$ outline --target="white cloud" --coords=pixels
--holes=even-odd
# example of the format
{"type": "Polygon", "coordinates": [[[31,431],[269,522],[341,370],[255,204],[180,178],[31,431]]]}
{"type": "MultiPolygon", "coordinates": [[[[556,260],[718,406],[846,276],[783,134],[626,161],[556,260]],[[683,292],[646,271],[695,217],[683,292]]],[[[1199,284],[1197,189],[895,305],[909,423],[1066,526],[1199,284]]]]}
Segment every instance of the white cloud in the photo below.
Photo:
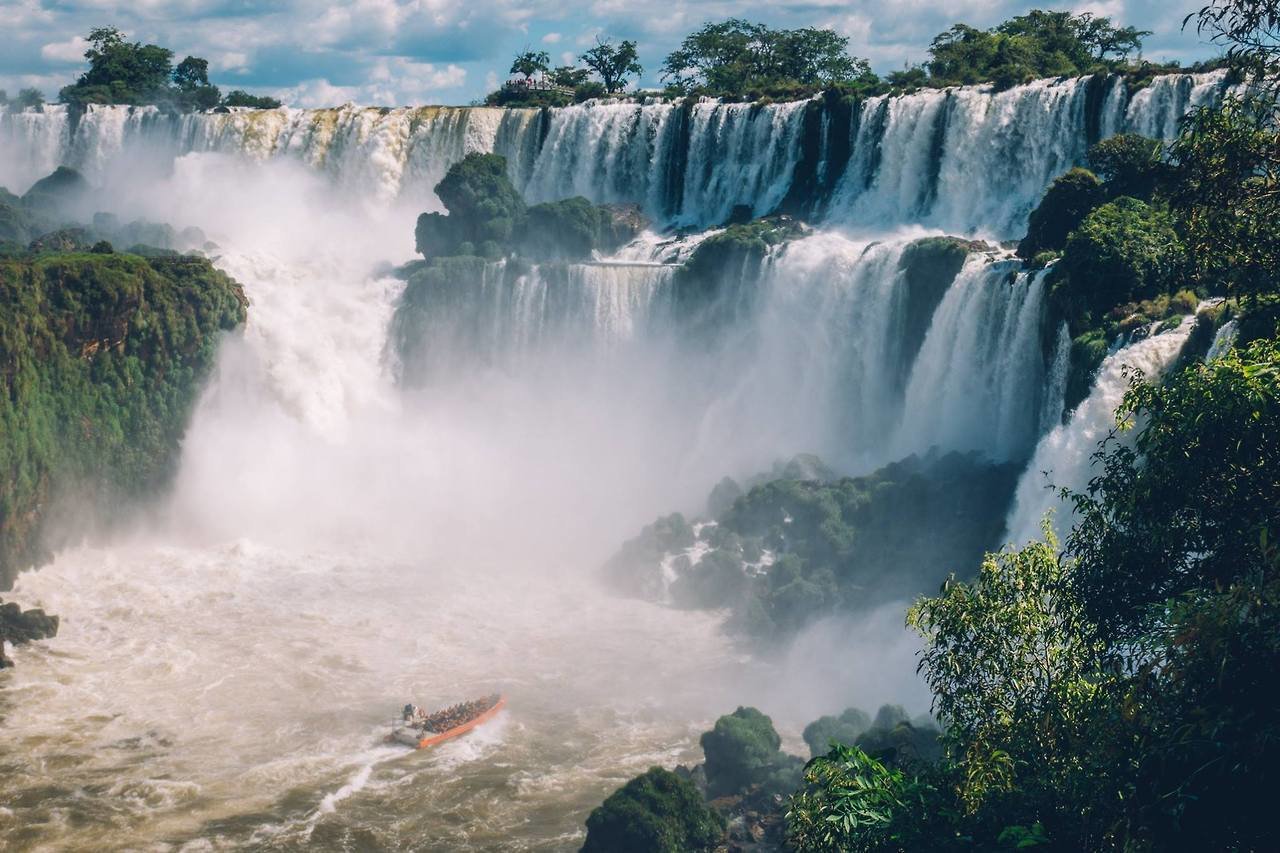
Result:
{"type": "MultiPolygon", "coordinates": [[[[663,58],[687,34],[706,22],[738,16],[780,27],[829,26],[850,37],[850,52],[868,58],[881,73],[925,59],[931,38],[957,21],[985,28],[1035,7],[1054,7],[1045,0],[674,0],[655,3],[615,0],[350,0],[339,5],[323,0],[279,0],[258,4],[227,0],[139,0],[131,5],[105,0],[0,0],[0,27],[5,43],[0,55],[0,86],[14,90],[26,79],[50,79],[50,93],[74,79],[71,65],[81,63],[88,28],[109,21],[133,38],[170,47],[178,57],[193,55],[209,58],[214,83],[265,92],[296,92],[313,104],[329,98],[375,103],[405,103],[428,99],[464,103],[491,90],[488,74],[501,78],[514,54],[531,42],[548,46],[567,64],[601,37],[637,40],[647,73],[641,83],[652,86],[663,58]]],[[[1148,58],[1202,59],[1218,52],[1180,29],[1183,14],[1198,4],[1195,0],[1067,0],[1058,6],[1109,15],[1117,22],[1155,31],[1143,51],[1148,58]]]]}
{"type": "Polygon", "coordinates": [[[60,63],[84,63],[84,55],[89,43],[85,39],[79,36],[75,36],[66,41],[46,44],[40,50],[41,57],[46,61],[60,63]]]}

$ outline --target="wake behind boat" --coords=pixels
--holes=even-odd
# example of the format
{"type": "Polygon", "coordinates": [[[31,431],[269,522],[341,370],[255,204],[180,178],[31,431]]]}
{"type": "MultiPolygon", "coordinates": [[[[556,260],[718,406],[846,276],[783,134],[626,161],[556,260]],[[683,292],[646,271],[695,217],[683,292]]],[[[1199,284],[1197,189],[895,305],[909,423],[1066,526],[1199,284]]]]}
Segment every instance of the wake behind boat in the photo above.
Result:
{"type": "Polygon", "coordinates": [[[390,740],[422,749],[433,746],[464,734],[493,718],[505,705],[505,697],[499,694],[492,694],[482,698],[457,704],[428,714],[413,704],[406,705],[400,718],[393,723],[390,740]]]}

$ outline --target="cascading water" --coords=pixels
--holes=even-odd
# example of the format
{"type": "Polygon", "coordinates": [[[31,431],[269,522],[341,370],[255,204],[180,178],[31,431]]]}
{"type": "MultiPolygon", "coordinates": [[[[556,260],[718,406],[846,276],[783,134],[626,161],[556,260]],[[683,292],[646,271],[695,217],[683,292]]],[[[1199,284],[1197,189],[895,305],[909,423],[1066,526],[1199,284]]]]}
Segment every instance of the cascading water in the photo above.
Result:
{"type": "Polygon", "coordinates": [[[1071,503],[1060,498],[1060,490],[1065,489],[1078,493],[1086,491],[1089,481],[1097,472],[1094,456],[1100,445],[1116,428],[1115,412],[1130,384],[1131,370],[1141,370],[1148,380],[1156,381],[1179,356],[1195,324],[1193,317],[1187,316],[1176,328],[1146,337],[1108,355],[1100,367],[1089,396],[1076,409],[1067,423],[1057,426],[1041,439],[1020,480],[1006,525],[1006,541],[1019,544],[1039,537],[1042,520],[1047,513],[1053,512],[1053,526],[1060,536],[1071,528],[1071,503]]]}
{"type": "MultiPolygon", "coordinates": [[[[1046,273],[1024,274],[995,250],[972,253],[955,277],[918,284],[907,273],[914,239],[944,230],[1012,238],[1046,183],[1084,155],[1090,126],[1170,133],[1172,118],[1221,84],[1195,77],[1191,85],[1157,80],[1143,98],[1114,83],[1092,101],[1087,81],[1044,81],[997,95],[982,87],[869,100],[843,122],[823,104],[588,104],[552,111],[468,108],[280,110],[170,116],[151,108],[0,114],[0,182],[19,192],[63,162],[113,189],[122,214],[203,227],[219,246],[216,264],[242,282],[251,301],[248,329],[223,343],[217,372],[190,425],[173,494],[130,535],[70,551],[19,581],[14,598],[61,614],[63,633],[48,645],[22,649],[0,697],[11,759],[0,756],[0,832],[24,846],[396,846],[553,849],[575,846],[586,812],[635,771],[693,758],[696,733],[729,704],[758,703],[789,733],[838,699],[793,656],[783,674],[728,647],[713,615],[661,609],[603,595],[584,579],[640,524],[673,506],[694,507],[723,474],[750,475],[795,452],[814,452],[852,474],[935,446],[1030,462],[1010,530],[1043,513],[1036,470],[1076,471],[1120,393],[1119,363],[1168,364],[1190,324],[1130,346],[1107,361],[1092,395],[1067,424],[1035,443],[1060,417],[1070,340],[1045,325],[1046,273]],[[477,263],[425,290],[376,271],[409,255],[415,214],[437,205],[431,187],[470,151],[504,153],[515,184],[534,202],[571,195],[641,204],[658,225],[612,258],[577,264],[477,263]],[[743,205],[758,215],[784,208],[838,225],[772,249],[735,288],[727,321],[699,325],[677,268],[710,233],[665,235],[663,225],[718,226],[743,205]],[[409,759],[378,745],[386,715],[409,699],[433,705],[496,687],[509,693],[512,711],[483,736],[409,759]]],[[[872,638],[862,637],[859,658],[877,662],[837,691],[869,703],[890,699],[872,638]]],[[[910,671],[911,642],[890,636],[884,668],[910,671]]]]}
{"type": "Polygon", "coordinates": [[[985,85],[869,99],[842,125],[818,101],[764,105],[714,103],[595,103],[550,110],[440,107],[245,110],[177,116],[149,107],[92,107],[75,122],[63,106],[49,106],[41,113],[0,114],[0,184],[18,192],[60,163],[97,178],[107,177],[142,158],[154,168],[184,153],[214,151],[260,160],[290,158],[324,173],[346,192],[385,201],[398,197],[423,207],[432,203],[432,189],[451,164],[474,150],[506,155],[514,183],[534,202],[581,194],[594,201],[640,203],[657,223],[701,227],[723,223],[739,205],[758,217],[788,204],[830,223],[859,227],[922,224],[954,232],[1016,238],[1028,213],[1052,178],[1083,160],[1094,124],[1106,135],[1126,130],[1169,139],[1185,111],[1221,97],[1225,73],[1159,76],[1132,95],[1123,79],[1042,81],[996,93],[985,85]],[[832,196],[794,197],[802,172],[834,187],[832,196]],[[1089,95],[1094,86],[1108,87],[1095,108],[1089,95]],[[842,133],[847,144],[831,144],[842,133]]]}
{"type": "Polygon", "coordinates": [[[1040,345],[1048,270],[1033,274],[1016,272],[1020,264],[1013,261],[990,262],[982,256],[972,256],[948,292],[935,315],[907,387],[901,427],[897,432],[897,457],[932,446],[961,450],[977,450],[998,461],[1023,459],[1041,434],[1055,423],[1060,413],[1067,351],[1059,346],[1047,365],[1040,345]]]}

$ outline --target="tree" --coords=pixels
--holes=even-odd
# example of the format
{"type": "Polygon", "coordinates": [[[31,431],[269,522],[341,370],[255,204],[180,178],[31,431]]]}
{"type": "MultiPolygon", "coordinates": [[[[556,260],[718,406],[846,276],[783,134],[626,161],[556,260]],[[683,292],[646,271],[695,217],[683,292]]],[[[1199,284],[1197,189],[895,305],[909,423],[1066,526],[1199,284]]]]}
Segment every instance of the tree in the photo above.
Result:
{"type": "Polygon", "coordinates": [[[1167,173],[1167,167],[1163,160],[1164,145],[1161,141],[1134,134],[1120,134],[1098,142],[1090,148],[1087,155],[1090,166],[1105,182],[1107,194],[1111,197],[1128,196],[1150,201],[1167,173]]]}
{"type": "Polygon", "coordinates": [[[12,105],[19,110],[34,109],[41,109],[44,103],[44,98],[42,93],[36,88],[25,88],[20,90],[12,105]]]}
{"type": "Polygon", "coordinates": [[[1098,67],[1108,67],[1141,47],[1142,38],[1149,33],[1130,27],[1115,27],[1109,18],[1091,15],[1035,10],[985,31],[959,23],[934,39],[930,49],[931,58],[927,65],[935,84],[949,85],[994,82],[998,88],[1005,88],[1035,77],[1070,76],[1090,73],[1098,67]]]}
{"type": "MultiPolygon", "coordinates": [[[[925,849],[915,845],[928,839],[923,820],[917,820],[927,811],[921,806],[929,790],[917,780],[906,777],[900,770],[890,769],[858,748],[836,743],[827,753],[814,758],[805,767],[803,787],[788,800],[786,815],[788,848],[799,853],[826,853],[831,850],[852,853],[873,853],[879,851],[925,849]]],[[[942,838],[934,837],[927,844],[928,849],[943,848],[942,838]]]]}
{"type": "Polygon", "coordinates": [[[522,74],[527,82],[536,74],[540,73],[545,74],[549,69],[550,56],[546,51],[535,52],[526,50],[516,56],[508,73],[512,74],[522,74]]]}
{"type": "Polygon", "coordinates": [[[737,95],[753,87],[776,85],[828,86],[873,77],[868,62],[847,54],[848,38],[828,29],[810,28],[774,30],[764,25],[734,18],[718,23],[709,23],[685,39],[664,61],[661,76],[673,87],[684,91],[700,85],[716,93],[737,95]]]}
{"type": "Polygon", "coordinates": [[[723,836],[725,825],[724,819],[704,804],[698,790],[689,781],[659,767],[653,767],[610,795],[586,820],[587,836],[581,853],[691,853],[713,849],[723,836]]]}
{"type": "Polygon", "coordinates": [[[1212,0],[1209,4],[1184,19],[1183,28],[1194,18],[1198,35],[1208,35],[1211,42],[1228,46],[1227,56],[1232,66],[1257,83],[1268,83],[1275,85],[1277,75],[1280,71],[1280,4],[1275,0],[1212,0]]]}
{"type": "Polygon", "coordinates": [[[173,82],[181,91],[190,91],[209,84],[208,75],[208,62],[202,58],[187,56],[174,69],[172,75],[173,82]]]}
{"type": "Polygon", "coordinates": [[[1098,850],[1116,817],[1119,801],[1113,792],[1126,781],[1121,778],[1133,740],[1118,704],[1119,676],[1103,667],[1105,649],[1067,583],[1074,566],[1058,554],[1058,543],[1046,521],[1043,541],[988,555],[973,582],[947,581],[938,597],[923,599],[909,611],[908,622],[925,638],[918,668],[934,694],[934,709],[945,728],[944,738],[953,761],[958,807],[994,834],[1009,824],[1044,824],[1061,849],[1098,850]]]}
{"type": "Polygon", "coordinates": [[[1117,415],[1124,424],[1141,424],[1131,445],[1111,441],[1100,455],[1101,472],[1075,501],[1079,521],[1066,543],[1079,562],[1074,582],[1091,616],[1111,638],[1133,638],[1164,617],[1154,606],[1196,590],[1220,588],[1271,571],[1264,546],[1280,527],[1280,361],[1280,345],[1273,339],[1262,339],[1210,363],[1191,366],[1154,386],[1135,376],[1117,415]]]}
{"type": "Polygon", "coordinates": [[[1195,283],[1250,300],[1280,291],[1280,115],[1272,99],[1227,96],[1219,107],[1194,110],[1187,119],[1183,131],[1169,149],[1172,166],[1170,201],[1188,250],[1190,275],[1195,283]]]}
{"type": "Polygon", "coordinates": [[[590,69],[584,69],[571,66],[559,66],[550,73],[554,85],[570,88],[576,88],[589,81],[590,69]]]}
{"type": "Polygon", "coordinates": [[[218,88],[210,84],[208,78],[208,61],[202,58],[187,56],[175,68],[172,74],[172,80],[177,91],[177,98],[181,106],[188,109],[212,109],[220,104],[221,94],[218,88]]]}
{"type": "Polygon", "coordinates": [[[628,76],[640,76],[644,72],[637,60],[638,56],[635,41],[623,41],[615,47],[610,41],[597,38],[597,45],[581,56],[580,60],[599,76],[608,93],[619,91],[626,85],[628,76]]]}
{"type": "Polygon", "coordinates": [[[256,96],[239,89],[228,92],[221,104],[227,107],[244,107],[260,109],[276,109],[282,105],[279,100],[266,96],[256,96]]]}

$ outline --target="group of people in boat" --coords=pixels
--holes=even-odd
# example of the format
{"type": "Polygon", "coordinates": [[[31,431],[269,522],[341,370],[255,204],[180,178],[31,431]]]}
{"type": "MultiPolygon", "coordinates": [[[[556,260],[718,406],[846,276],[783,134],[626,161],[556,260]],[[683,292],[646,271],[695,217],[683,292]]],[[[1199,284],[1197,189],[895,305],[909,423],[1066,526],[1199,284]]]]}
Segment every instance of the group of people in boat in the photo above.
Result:
{"type": "Polygon", "coordinates": [[[459,703],[429,714],[413,704],[406,705],[403,712],[404,722],[420,727],[422,730],[437,733],[442,733],[464,724],[482,714],[497,702],[498,697],[494,695],[471,701],[459,703]]]}

